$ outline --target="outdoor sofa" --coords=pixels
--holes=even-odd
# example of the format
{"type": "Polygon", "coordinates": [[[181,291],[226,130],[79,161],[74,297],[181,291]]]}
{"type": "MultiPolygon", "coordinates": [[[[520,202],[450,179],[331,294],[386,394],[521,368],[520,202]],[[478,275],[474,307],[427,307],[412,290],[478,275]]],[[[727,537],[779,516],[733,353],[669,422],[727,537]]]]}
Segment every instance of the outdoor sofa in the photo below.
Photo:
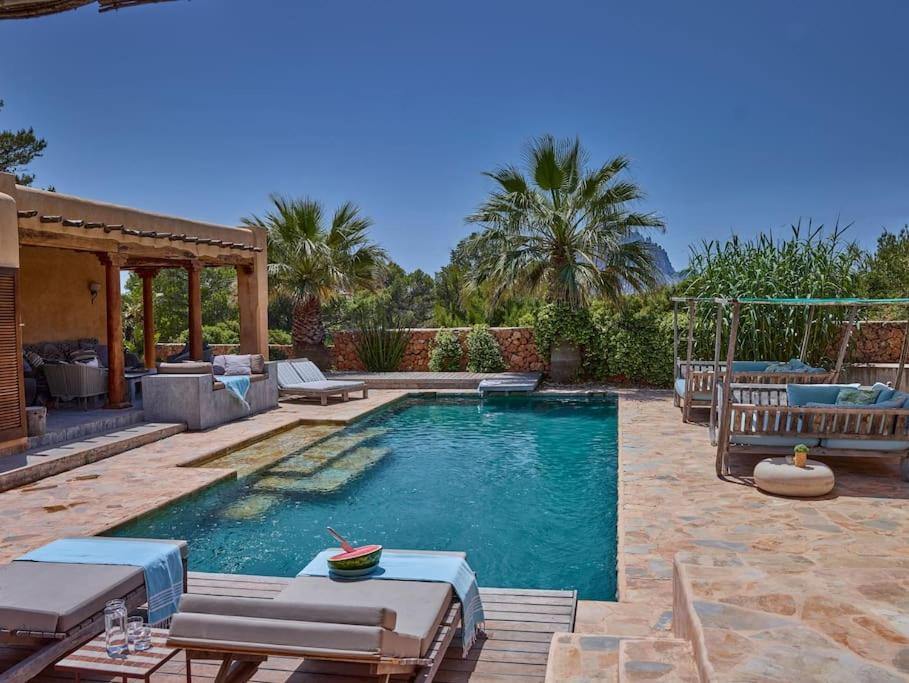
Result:
{"type": "Polygon", "coordinates": [[[205,362],[159,363],[157,374],[143,378],[143,407],[146,420],[153,422],[184,422],[189,430],[203,430],[276,407],[278,403],[278,387],[274,363],[265,362],[261,355],[251,353],[252,371],[249,376],[250,384],[245,400],[246,405],[227,390],[225,385],[214,372],[214,364],[205,362]]]}
{"type": "Polygon", "coordinates": [[[365,382],[361,381],[337,380],[328,380],[315,364],[306,359],[294,359],[277,362],[277,379],[280,392],[282,396],[293,397],[318,397],[322,406],[326,405],[330,396],[340,395],[343,401],[348,401],[350,393],[354,391],[362,391],[363,398],[368,398],[368,388],[365,382]]]}
{"type": "Polygon", "coordinates": [[[795,384],[781,385],[733,384],[729,397],[720,401],[720,425],[717,449],[717,474],[729,474],[729,456],[735,454],[772,455],[791,455],[795,445],[804,444],[809,447],[811,456],[900,458],[901,477],[909,482],[909,393],[896,391],[884,385],[876,385],[869,390],[874,394],[873,404],[836,403],[844,390],[854,391],[860,388],[858,384],[795,384]]]}
{"type": "MultiPolygon", "coordinates": [[[[249,680],[268,656],[305,658],[301,671],[362,676],[404,675],[424,683],[431,682],[460,623],[460,604],[448,583],[363,578],[347,580],[318,576],[297,576],[273,599],[241,598],[192,595],[184,597],[170,627],[168,646],[186,649],[188,679],[191,675],[191,662],[197,659],[222,661],[216,679],[239,683],[249,680]]],[[[464,553],[447,553],[463,558],[464,553]]]]}
{"type": "MultiPolygon", "coordinates": [[[[114,599],[125,599],[129,611],[141,607],[147,600],[143,568],[135,566],[14,561],[0,565],[0,642],[6,655],[0,663],[0,683],[27,681],[47,667],[104,630],[103,610],[107,602],[114,599]]],[[[179,545],[183,561],[184,593],[186,588],[188,544],[183,540],[135,539],[179,545]]]]}

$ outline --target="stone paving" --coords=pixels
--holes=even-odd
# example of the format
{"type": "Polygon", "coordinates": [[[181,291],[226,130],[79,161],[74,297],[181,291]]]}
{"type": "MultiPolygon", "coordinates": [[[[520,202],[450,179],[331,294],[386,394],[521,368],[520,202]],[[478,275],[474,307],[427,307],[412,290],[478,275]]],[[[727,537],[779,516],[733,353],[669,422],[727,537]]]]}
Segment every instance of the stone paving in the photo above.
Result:
{"type": "MultiPolygon", "coordinates": [[[[236,476],[236,463],[225,460],[210,467],[186,467],[192,464],[205,462],[252,443],[270,434],[305,424],[343,424],[400,398],[406,391],[371,391],[368,399],[353,399],[348,402],[334,402],[325,407],[309,402],[280,403],[279,408],[202,432],[185,432],[43,480],[34,484],[0,493],[0,518],[4,519],[0,539],[0,562],[7,562],[32,549],[60,537],[96,534],[223,479],[236,476]]],[[[325,434],[324,428],[313,427],[314,434],[325,434]]]]}
{"type": "Polygon", "coordinates": [[[665,615],[676,598],[676,632],[687,629],[707,678],[720,681],[909,681],[909,484],[900,480],[897,461],[829,459],[838,481],[832,494],[815,500],[786,499],[767,495],[754,488],[748,476],[757,459],[734,457],[734,477],[725,482],[714,475],[714,450],[702,425],[683,424],[668,392],[620,391],[620,459],[619,604],[613,608],[579,604],[578,620],[587,631],[609,632],[612,614],[622,615],[624,603],[643,606],[624,619],[640,628],[642,620],[651,620],[654,631],[665,629],[665,615]],[[673,589],[674,564],[677,575],[675,596],[673,589]]]}

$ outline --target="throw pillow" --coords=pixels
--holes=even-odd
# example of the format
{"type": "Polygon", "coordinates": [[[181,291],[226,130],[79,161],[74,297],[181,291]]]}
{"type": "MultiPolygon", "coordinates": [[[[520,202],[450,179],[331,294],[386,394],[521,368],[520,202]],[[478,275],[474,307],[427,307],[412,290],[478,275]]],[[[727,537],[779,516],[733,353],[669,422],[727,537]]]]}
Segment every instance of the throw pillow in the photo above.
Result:
{"type": "Polygon", "coordinates": [[[249,355],[227,355],[225,358],[225,375],[229,376],[236,375],[251,375],[250,359],[249,355]]]}
{"type": "Polygon", "coordinates": [[[250,362],[251,372],[254,374],[265,374],[265,362],[263,354],[250,354],[250,362]]]}
{"type": "Polygon", "coordinates": [[[70,360],[75,363],[90,365],[93,364],[94,367],[98,367],[98,358],[96,352],[90,349],[78,349],[80,350],[75,350],[70,353],[70,360]]]}
{"type": "Polygon", "coordinates": [[[212,360],[213,370],[214,368],[214,374],[224,374],[226,367],[226,355],[215,355],[212,360]],[[218,372],[218,368],[220,368],[221,372],[218,372]]]}
{"type": "Polygon", "coordinates": [[[839,390],[836,400],[835,405],[840,405],[861,406],[874,404],[878,394],[874,390],[847,388],[839,390]]]}
{"type": "Polygon", "coordinates": [[[44,360],[37,352],[33,351],[26,351],[24,355],[27,360],[33,369],[37,369],[44,365],[44,360]]]}

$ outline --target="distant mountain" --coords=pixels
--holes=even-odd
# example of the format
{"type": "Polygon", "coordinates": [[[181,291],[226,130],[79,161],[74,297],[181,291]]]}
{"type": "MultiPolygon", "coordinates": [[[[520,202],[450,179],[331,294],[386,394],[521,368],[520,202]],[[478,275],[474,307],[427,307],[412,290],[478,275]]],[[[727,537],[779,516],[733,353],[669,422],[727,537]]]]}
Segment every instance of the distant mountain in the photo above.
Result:
{"type": "Polygon", "coordinates": [[[656,266],[662,277],[664,284],[672,284],[678,282],[681,278],[681,274],[675,270],[669,258],[667,253],[663,247],[648,237],[637,235],[636,239],[644,242],[649,245],[652,252],[656,266]]]}

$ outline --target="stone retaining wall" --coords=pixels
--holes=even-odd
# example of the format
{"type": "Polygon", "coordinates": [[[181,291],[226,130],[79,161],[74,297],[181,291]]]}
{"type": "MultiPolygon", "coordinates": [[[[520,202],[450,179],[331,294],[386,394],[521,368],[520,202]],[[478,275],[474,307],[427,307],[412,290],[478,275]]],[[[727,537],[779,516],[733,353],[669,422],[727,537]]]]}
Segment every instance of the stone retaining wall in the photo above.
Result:
{"type": "MultiPolygon", "coordinates": [[[[524,327],[489,328],[498,343],[508,370],[517,372],[548,371],[548,362],[538,354],[534,341],[532,329],[524,327]]],[[[398,371],[427,371],[431,346],[439,328],[420,328],[413,331],[398,371]]],[[[356,331],[348,330],[333,333],[334,345],[332,349],[335,369],[361,371],[365,369],[357,357],[355,350],[356,331]]],[[[465,352],[462,356],[461,369],[466,368],[466,338],[470,328],[451,328],[452,332],[458,337],[465,352]]]]}
{"type": "Polygon", "coordinates": [[[849,352],[848,359],[852,362],[872,363],[877,362],[898,362],[905,333],[906,321],[868,321],[860,324],[854,333],[849,352]]]}

